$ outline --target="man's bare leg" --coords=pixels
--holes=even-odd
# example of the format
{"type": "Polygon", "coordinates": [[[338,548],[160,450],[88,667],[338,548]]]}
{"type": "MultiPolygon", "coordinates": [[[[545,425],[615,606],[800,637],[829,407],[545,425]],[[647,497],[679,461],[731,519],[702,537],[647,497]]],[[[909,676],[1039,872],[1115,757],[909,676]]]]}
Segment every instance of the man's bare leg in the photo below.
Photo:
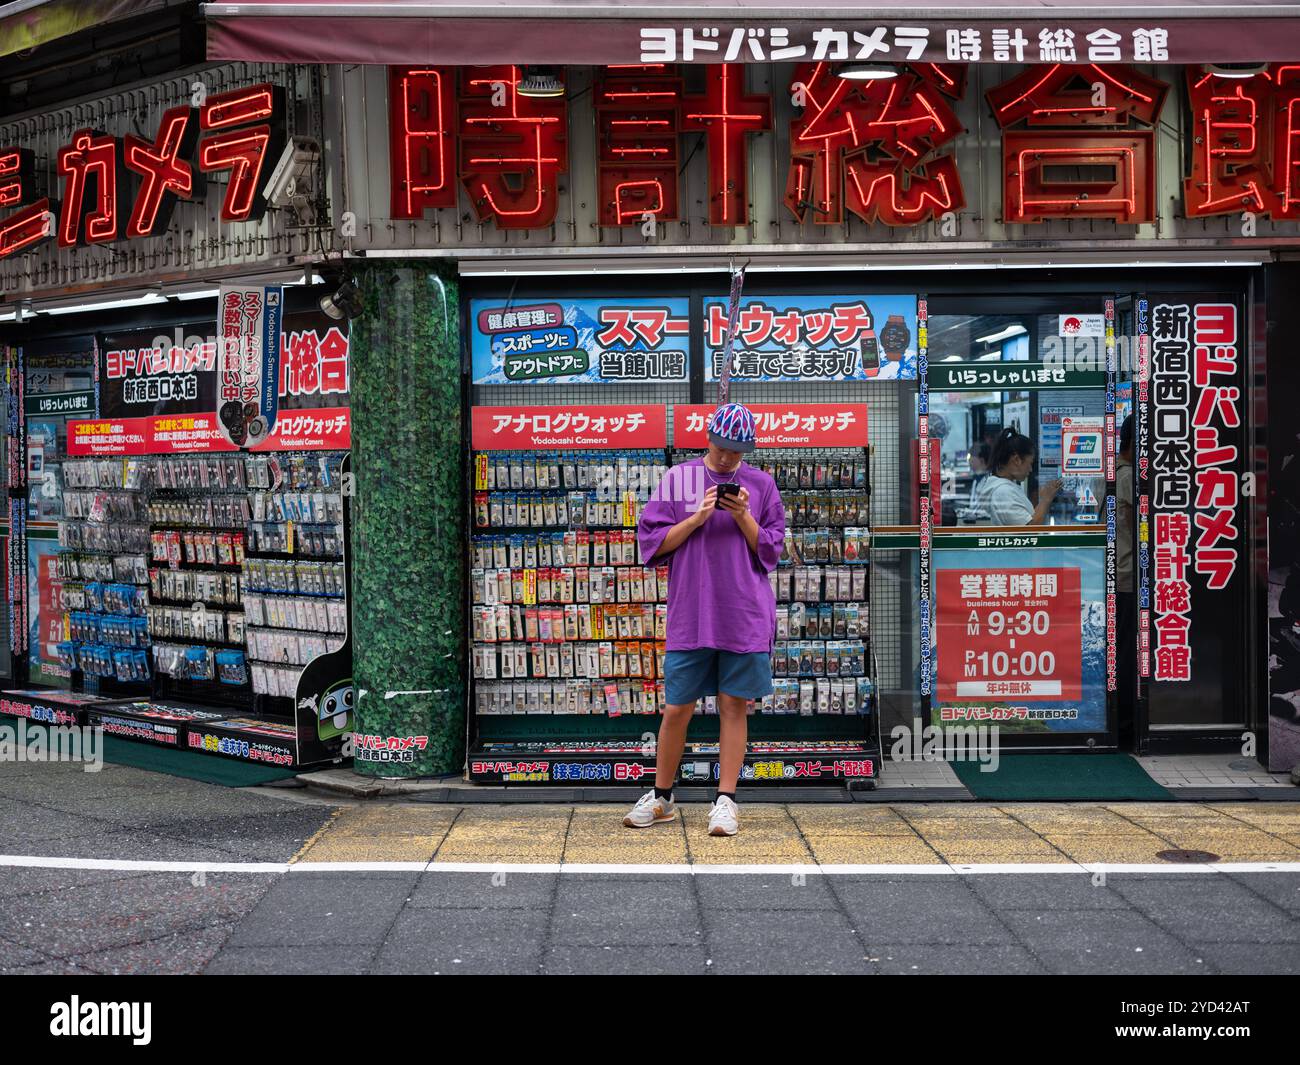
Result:
{"type": "Polygon", "coordinates": [[[719,693],[718,700],[720,723],[720,743],[719,754],[720,770],[718,790],[735,794],[739,775],[746,750],[748,699],[719,693]]]}
{"type": "Polygon", "coordinates": [[[667,705],[663,713],[656,750],[656,787],[665,791],[673,787],[683,752],[688,728],[695,709],[695,703],[667,705]]]}

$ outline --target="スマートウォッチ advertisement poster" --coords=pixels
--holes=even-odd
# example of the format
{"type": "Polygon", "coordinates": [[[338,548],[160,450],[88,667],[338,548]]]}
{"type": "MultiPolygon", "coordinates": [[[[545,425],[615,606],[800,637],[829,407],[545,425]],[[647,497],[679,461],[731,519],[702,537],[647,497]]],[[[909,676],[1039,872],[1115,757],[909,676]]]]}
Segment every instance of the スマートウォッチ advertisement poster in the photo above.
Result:
{"type": "Polygon", "coordinates": [[[227,442],[241,449],[253,448],[267,438],[275,427],[279,404],[281,325],[283,309],[283,291],[280,287],[223,285],[219,290],[217,328],[217,427],[227,442]]]}
{"type": "MultiPolygon", "coordinates": [[[[765,296],[749,296],[740,302],[733,348],[733,379],[739,381],[827,381],[873,379],[915,379],[917,370],[917,296],[907,295],[867,296],[765,296]]],[[[728,306],[725,297],[704,301],[705,380],[717,380],[721,371],[728,306]]]]}
{"type": "Polygon", "coordinates": [[[685,298],[658,299],[568,298],[515,301],[492,299],[470,301],[470,343],[474,384],[649,383],[683,382],[687,381],[690,330],[689,303],[685,298]]]}

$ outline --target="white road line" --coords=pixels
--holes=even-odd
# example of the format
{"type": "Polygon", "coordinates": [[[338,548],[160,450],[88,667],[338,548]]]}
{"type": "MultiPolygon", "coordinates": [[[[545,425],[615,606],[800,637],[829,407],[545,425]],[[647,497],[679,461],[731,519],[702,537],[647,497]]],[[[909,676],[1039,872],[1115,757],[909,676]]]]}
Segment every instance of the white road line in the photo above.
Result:
{"type": "Polygon", "coordinates": [[[399,872],[423,872],[428,868],[429,862],[395,862],[299,862],[288,865],[287,872],[363,872],[376,871],[399,872]]]}
{"type": "Polygon", "coordinates": [[[158,861],[18,855],[0,855],[0,867],[145,872],[274,874],[363,872],[490,873],[589,875],[824,875],[923,876],[1084,874],[1170,874],[1283,873],[1300,874],[1300,862],[1252,862],[1204,864],[1047,863],[950,865],[932,864],[799,864],[795,863],[699,864],[650,864],[474,862],[299,862],[295,863],[158,861]]]}
{"type": "Polygon", "coordinates": [[[287,872],[290,867],[288,863],[163,861],[56,857],[15,855],[0,855],[0,867],[156,872],[220,872],[265,874],[287,872]]]}

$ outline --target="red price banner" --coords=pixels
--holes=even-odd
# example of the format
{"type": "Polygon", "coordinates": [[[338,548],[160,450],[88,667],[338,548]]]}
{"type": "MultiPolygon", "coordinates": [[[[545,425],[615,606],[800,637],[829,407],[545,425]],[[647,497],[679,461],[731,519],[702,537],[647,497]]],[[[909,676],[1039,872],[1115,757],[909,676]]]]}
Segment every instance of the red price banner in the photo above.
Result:
{"type": "Polygon", "coordinates": [[[1078,568],[993,569],[959,568],[937,571],[938,698],[945,701],[979,699],[1031,701],[1067,701],[1081,698],[1081,582],[1078,568]]]}
{"type": "MultiPolygon", "coordinates": [[[[757,444],[761,447],[865,447],[868,443],[867,405],[855,403],[830,404],[746,404],[756,419],[757,444]]],[[[709,443],[706,428],[708,420],[716,408],[708,404],[674,405],[673,446],[687,448],[707,448],[709,443]]]]}
{"type": "MultiPolygon", "coordinates": [[[[198,413],[74,421],[68,422],[68,454],[75,457],[220,452],[239,450],[221,433],[214,413],[198,413]]],[[[350,410],[347,406],[282,410],[270,434],[253,447],[253,451],[302,450],[347,450],[351,447],[350,410]]]]}
{"type": "Polygon", "coordinates": [[[650,405],[476,407],[471,410],[472,448],[479,450],[540,450],[601,447],[618,448],[664,448],[667,440],[665,407],[650,405]]]}

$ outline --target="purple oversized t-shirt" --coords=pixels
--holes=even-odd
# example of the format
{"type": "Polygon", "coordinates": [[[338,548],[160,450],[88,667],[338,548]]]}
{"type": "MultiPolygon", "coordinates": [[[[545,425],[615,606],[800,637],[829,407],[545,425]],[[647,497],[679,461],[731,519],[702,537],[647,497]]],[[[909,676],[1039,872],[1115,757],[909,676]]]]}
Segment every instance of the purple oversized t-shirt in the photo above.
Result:
{"type": "Polygon", "coordinates": [[[719,508],[667,558],[670,568],[666,649],[671,651],[713,648],[740,653],[771,652],[775,634],[775,601],[768,575],[777,565],[783,548],[785,517],[779,491],[772,477],[743,463],[730,476],[709,472],[700,457],[670,468],[643,509],[637,530],[642,560],[651,560],[671,528],[697,510],[706,490],[715,484],[733,479],[749,492],[749,509],[759,526],[757,553],[750,549],[733,515],[719,508]]]}

